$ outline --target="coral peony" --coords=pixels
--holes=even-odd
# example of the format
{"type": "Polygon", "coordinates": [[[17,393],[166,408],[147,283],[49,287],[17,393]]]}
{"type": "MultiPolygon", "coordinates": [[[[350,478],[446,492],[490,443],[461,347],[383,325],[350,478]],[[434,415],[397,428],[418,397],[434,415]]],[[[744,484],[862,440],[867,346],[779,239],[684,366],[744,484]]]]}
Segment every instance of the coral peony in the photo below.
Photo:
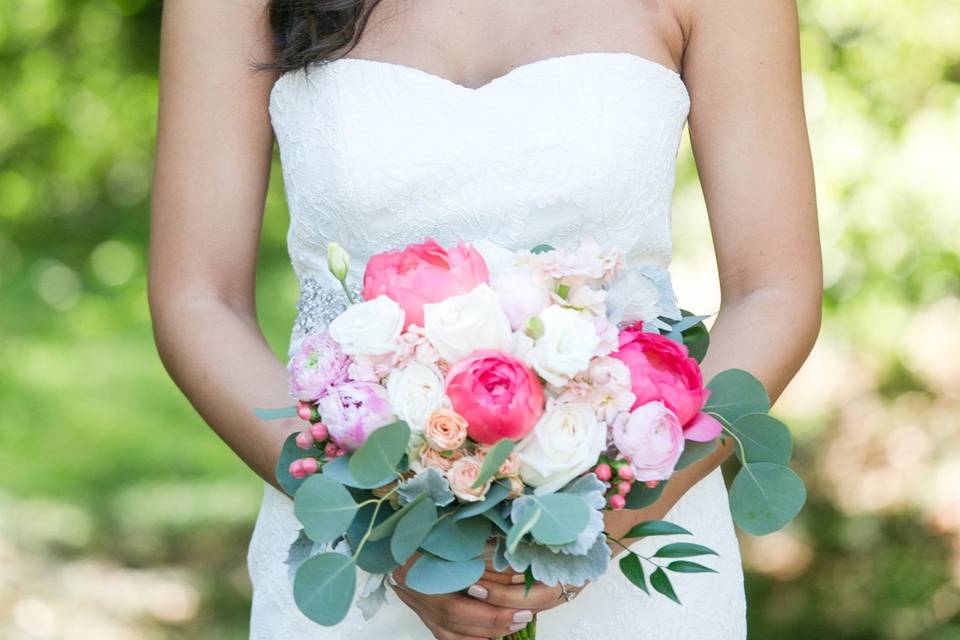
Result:
{"type": "Polygon", "coordinates": [[[468,421],[468,435],[475,441],[482,444],[493,444],[503,438],[520,439],[529,433],[543,413],[544,395],[542,384],[532,370],[522,362],[503,352],[492,350],[480,350],[453,366],[447,377],[446,390],[454,410],[468,421]]]}
{"type": "Polygon", "coordinates": [[[365,270],[362,294],[365,300],[371,300],[380,295],[385,295],[398,303],[405,311],[406,328],[414,324],[424,326],[423,305],[429,303],[437,303],[450,297],[468,293],[481,284],[489,282],[488,269],[480,253],[469,244],[461,243],[448,249],[443,248],[435,240],[429,239],[422,243],[409,245],[402,250],[382,253],[371,257],[365,270]]]}

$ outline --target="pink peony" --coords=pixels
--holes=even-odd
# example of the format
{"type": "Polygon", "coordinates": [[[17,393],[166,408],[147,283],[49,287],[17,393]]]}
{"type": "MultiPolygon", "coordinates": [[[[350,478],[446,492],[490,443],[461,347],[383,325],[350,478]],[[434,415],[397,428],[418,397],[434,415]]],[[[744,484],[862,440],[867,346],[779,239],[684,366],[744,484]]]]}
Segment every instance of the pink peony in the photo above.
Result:
{"type": "Polygon", "coordinates": [[[709,390],[704,387],[701,370],[697,362],[689,356],[685,346],[659,334],[643,331],[643,326],[641,322],[620,331],[619,336],[619,350],[609,355],[624,362],[630,370],[632,391],[636,397],[633,408],[655,401],[660,401],[675,414],[685,430],[685,437],[692,440],[707,441],[714,439],[721,431],[721,425],[708,415],[701,416],[700,412],[709,395],[709,390]]]}
{"type": "Polygon", "coordinates": [[[311,335],[305,338],[289,362],[288,369],[290,376],[290,393],[299,400],[311,402],[318,399],[327,392],[328,388],[345,382],[348,377],[349,358],[343,353],[339,345],[326,333],[311,335]]]}
{"type": "Polygon", "coordinates": [[[423,304],[440,302],[450,297],[468,293],[480,284],[489,282],[488,269],[480,253],[469,244],[461,243],[447,250],[430,238],[420,244],[411,244],[402,250],[382,253],[371,257],[365,270],[362,294],[365,300],[371,300],[380,295],[385,295],[399,304],[405,311],[406,328],[413,324],[424,326],[423,304]]]}
{"type": "Polygon", "coordinates": [[[362,445],[371,432],[396,420],[388,400],[387,390],[383,386],[373,383],[352,381],[333,387],[320,401],[318,407],[330,437],[339,447],[346,451],[354,451],[362,445]]]}
{"type": "Polygon", "coordinates": [[[494,350],[480,350],[453,366],[447,376],[446,391],[454,410],[468,421],[468,436],[480,444],[493,444],[504,438],[516,440],[524,437],[532,430],[543,412],[544,394],[542,385],[534,372],[522,362],[505,353],[494,350]]]}
{"type": "Polygon", "coordinates": [[[614,421],[612,427],[612,435],[614,443],[621,455],[628,460],[633,478],[642,482],[668,479],[672,473],[684,447],[684,436],[683,429],[677,416],[661,402],[655,401],[639,406],[630,413],[620,414],[614,421]]]}

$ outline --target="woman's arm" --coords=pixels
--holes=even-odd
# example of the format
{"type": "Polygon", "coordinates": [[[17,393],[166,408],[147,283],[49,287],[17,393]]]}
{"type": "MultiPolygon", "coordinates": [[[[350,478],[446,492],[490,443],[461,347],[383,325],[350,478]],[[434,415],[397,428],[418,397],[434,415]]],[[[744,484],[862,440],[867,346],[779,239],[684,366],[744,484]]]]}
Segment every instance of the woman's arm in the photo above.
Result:
{"type": "Polygon", "coordinates": [[[149,296],[157,348],[166,369],[200,414],[253,471],[274,484],[274,468],[284,437],[297,426],[294,418],[288,424],[264,423],[253,415],[253,407],[291,404],[285,367],[271,352],[256,321],[254,297],[255,268],[272,152],[272,133],[267,110],[268,96],[276,75],[252,70],[251,64],[268,60],[271,53],[269,30],[264,18],[265,0],[208,1],[168,0],[164,4],[161,51],[159,120],[150,243],[149,296]]]}
{"type": "MultiPolygon", "coordinates": [[[[683,62],[683,76],[691,95],[690,131],[695,158],[709,214],[719,270],[722,299],[721,308],[711,332],[711,346],[702,366],[707,381],[723,369],[746,369],[762,381],[773,401],[778,397],[805,360],[819,332],[822,289],[821,261],[813,174],[802,99],[797,12],[792,0],[730,0],[702,3],[683,0],[680,14],[689,34],[683,62]]],[[[641,511],[611,513],[607,520],[609,532],[620,536],[637,522],[664,517],[682,495],[721,464],[733,450],[729,444],[708,457],[673,475],[657,503],[641,511]]]]}

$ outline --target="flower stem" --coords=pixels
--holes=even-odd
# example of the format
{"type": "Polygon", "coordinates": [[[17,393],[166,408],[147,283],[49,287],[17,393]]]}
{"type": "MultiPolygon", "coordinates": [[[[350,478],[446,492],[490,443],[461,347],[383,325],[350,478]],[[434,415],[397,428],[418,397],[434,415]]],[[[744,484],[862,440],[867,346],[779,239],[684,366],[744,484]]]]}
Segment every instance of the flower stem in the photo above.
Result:
{"type": "Polygon", "coordinates": [[[346,283],[346,279],[340,280],[339,281],[343,289],[349,303],[351,304],[355,304],[355,299],[353,294],[350,289],[346,283]]]}

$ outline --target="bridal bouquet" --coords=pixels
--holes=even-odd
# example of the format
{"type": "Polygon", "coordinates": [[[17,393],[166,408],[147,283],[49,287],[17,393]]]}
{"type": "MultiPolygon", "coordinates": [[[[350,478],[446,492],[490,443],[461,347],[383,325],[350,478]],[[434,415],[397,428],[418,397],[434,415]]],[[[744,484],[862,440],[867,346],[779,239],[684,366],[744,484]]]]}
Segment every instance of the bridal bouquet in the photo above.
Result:
{"type": "MultiPolygon", "coordinates": [[[[391,571],[415,558],[406,576],[406,586],[429,595],[464,590],[481,577],[488,559],[499,571],[511,567],[533,583],[582,585],[603,575],[611,559],[610,537],[604,530],[603,509],[641,508],[654,502],[672,473],[713,452],[719,439],[731,438],[742,466],[730,489],[730,508],[740,528],[759,535],[781,528],[797,514],[806,498],[803,483],[788,467],[792,447],[788,428],[768,415],[769,401],[760,382],[742,370],[726,370],[704,386],[699,365],[710,340],[701,318],[677,308],[666,271],[654,265],[626,265],[621,257],[588,241],[573,251],[543,245],[521,253],[483,242],[445,248],[429,240],[372,257],[366,266],[360,300],[345,283],[350,259],[335,242],[328,249],[329,266],[350,304],[323,332],[304,337],[289,363],[290,389],[297,406],[256,410],[265,419],[299,415],[306,427],[287,439],[277,470],[278,483],[293,497],[295,514],[304,528],[288,554],[295,601],[304,614],[321,625],[334,625],[344,618],[355,599],[367,617],[382,603],[391,571]],[[357,597],[357,566],[371,575],[357,597]]],[[[669,574],[713,571],[687,558],[715,554],[709,547],[674,541],[647,558],[627,549],[618,565],[632,583],[649,594],[648,587],[678,602],[669,574]]],[[[640,523],[626,537],[691,534],[663,520],[640,523]]],[[[534,626],[515,636],[533,638],[534,626]]]]}

